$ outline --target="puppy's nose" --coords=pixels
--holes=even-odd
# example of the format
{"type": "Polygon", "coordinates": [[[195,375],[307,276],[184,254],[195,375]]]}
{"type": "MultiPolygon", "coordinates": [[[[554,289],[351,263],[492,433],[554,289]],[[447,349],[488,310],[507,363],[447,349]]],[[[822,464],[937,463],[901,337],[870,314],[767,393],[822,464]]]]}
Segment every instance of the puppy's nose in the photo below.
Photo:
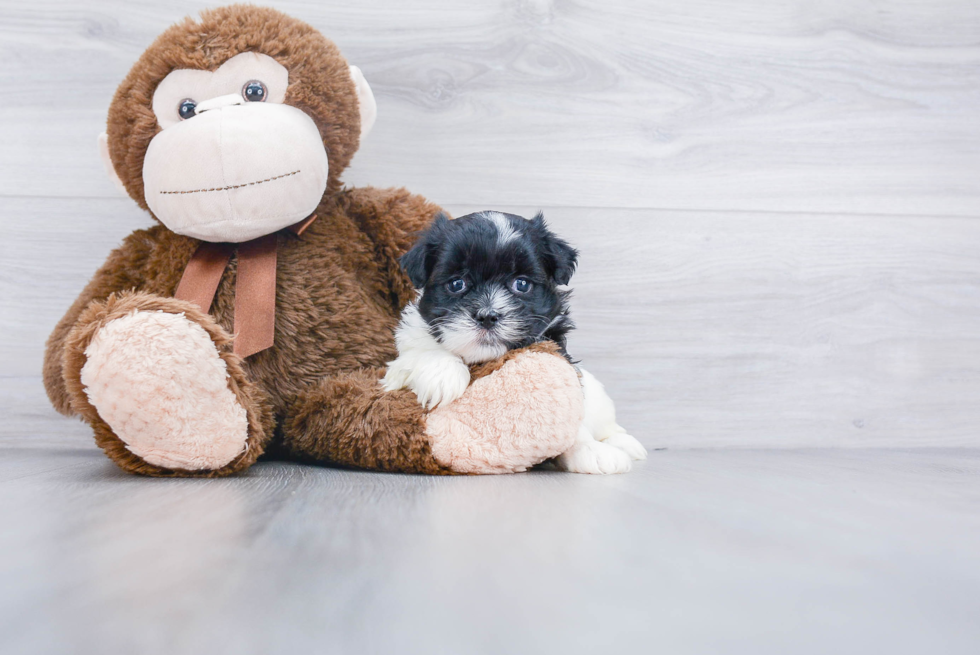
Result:
{"type": "Polygon", "coordinates": [[[476,313],[475,317],[477,321],[483,328],[488,329],[493,328],[498,321],[499,315],[494,309],[481,309],[476,313]]]}

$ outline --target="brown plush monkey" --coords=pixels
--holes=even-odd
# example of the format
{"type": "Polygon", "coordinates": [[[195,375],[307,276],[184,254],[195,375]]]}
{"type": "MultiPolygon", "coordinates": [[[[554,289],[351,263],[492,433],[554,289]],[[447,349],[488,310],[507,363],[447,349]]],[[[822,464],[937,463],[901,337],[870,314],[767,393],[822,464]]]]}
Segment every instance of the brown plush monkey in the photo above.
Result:
{"type": "Polygon", "coordinates": [[[218,476],[244,470],[268,449],[297,459],[381,470],[438,474],[519,472],[570,447],[582,417],[582,396],[574,370],[547,345],[522,350],[475,369],[471,386],[461,399],[426,413],[410,391],[384,392],[378,382],[385,362],[395,357],[392,332],[400,312],[415,292],[397,261],[439,209],[405,190],[344,189],[339,178],[374,119],[375,107],[369,86],[356,68],[348,65],[334,45],[310,26],[274,10],[240,5],[203,12],[199,21],[187,19],[164,32],[139,59],[117,91],[110,108],[107,133],[100,141],[108,168],[128,194],[161,224],[131,234],[95,275],[48,339],[43,376],[50,400],[61,413],[81,415],[93,428],[97,442],[122,469],[153,476],[218,476]]]}

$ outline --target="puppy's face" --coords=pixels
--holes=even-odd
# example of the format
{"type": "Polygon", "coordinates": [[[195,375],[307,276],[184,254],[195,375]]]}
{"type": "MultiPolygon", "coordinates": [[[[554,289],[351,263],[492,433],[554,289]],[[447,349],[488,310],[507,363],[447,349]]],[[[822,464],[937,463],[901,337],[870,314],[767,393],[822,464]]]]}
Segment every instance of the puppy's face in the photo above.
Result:
{"type": "Polygon", "coordinates": [[[412,249],[400,259],[415,286],[423,291],[418,311],[441,344],[470,364],[498,358],[507,351],[548,337],[547,333],[560,323],[566,332],[571,325],[566,316],[565,298],[568,294],[555,288],[568,283],[576,265],[577,252],[548,229],[541,214],[530,221],[518,216],[496,212],[483,212],[449,220],[441,214],[412,249]]]}

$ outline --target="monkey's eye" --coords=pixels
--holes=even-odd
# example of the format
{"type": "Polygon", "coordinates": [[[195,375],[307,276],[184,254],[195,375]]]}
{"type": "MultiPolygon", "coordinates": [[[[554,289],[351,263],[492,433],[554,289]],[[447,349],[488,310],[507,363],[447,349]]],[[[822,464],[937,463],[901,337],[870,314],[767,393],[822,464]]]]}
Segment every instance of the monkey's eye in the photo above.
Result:
{"type": "Polygon", "coordinates": [[[511,284],[511,288],[515,293],[522,294],[526,294],[532,289],[533,285],[527,278],[519,277],[513,280],[511,284]]]}
{"type": "Polygon", "coordinates": [[[467,286],[465,280],[461,278],[456,278],[447,283],[447,288],[451,293],[455,294],[459,294],[466,290],[467,286]]]}
{"type": "Polygon", "coordinates": [[[242,93],[244,99],[249,102],[260,102],[265,101],[267,94],[267,88],[261,81],[253,80],[248,82],[243,86],[242,93]]]}
{"type": "Polygon", "coordinates": [[[185,120],[195,116],[197,103],[192,99],[187,98],[181,101],[178,107],[178,112],[181,119],[185,120]]]}

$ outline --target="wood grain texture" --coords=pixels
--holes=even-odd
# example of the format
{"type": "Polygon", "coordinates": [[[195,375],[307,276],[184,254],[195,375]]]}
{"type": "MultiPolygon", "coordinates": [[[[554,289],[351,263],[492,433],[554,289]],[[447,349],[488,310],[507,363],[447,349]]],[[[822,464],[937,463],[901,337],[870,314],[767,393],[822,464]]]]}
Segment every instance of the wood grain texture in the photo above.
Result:
{"type": "Polygon", "coordinates": [[[322,29],[364,71],[378,98],[380,120],[345,179],[352,184],[406,186],[460,214],[489,207],[529,214],[542,207],[554,227],[581,249],[570,351],[608,386],[626,426],[648,446],[669,444],[628,475],[604,478],[540,471],[518,476],[443,479],[355,472],[263,462],[242,476],[224,480],[147,480],[121,474],[94,446],[86,425],[55,415],[45,399],[39,374],[44,338],[113,246],[150,220],[106,181],[95,147],[111,95],[133,61],[166,26],[209,3],[40,0],[0,5],[0,327],[0,652],[61,653],[595,653],[974,653],[980,636],[980,314],[980,5],[975,0],[809,1],[525,0],[274,4],[322,29]]]}
{"type": "MultiPolygon", "coordinates": [[[[754,0],[747,2],[636,0],[557,2],[542,0],[407,3],[375,0],[353,4],[273,2],[335,38],[350,60],[362,67],[378,98],[380,120],[346,178],[354,184],[405,185],[441,203],[458,203],[977,216],[980,212],[980,120],[980,4],[972,0],[914,0],[856,3],[843,0],[754,0]]],[[[112,197],[94,147],[114,89],[138,55],[166,26],[209,3],[44,0],[0,5],[0,86],[5,90],[0,115],[0,195],[112,197]]]]}
{"type": "Polygon", "coordinates": [[[99,451],[94,441],[92,429],[79,419],[67,418],[55,412],[46,398],[41,377],[34,375],[29,377],[0,377],[0,446],[8,448],[66,448],[99,451]]]}
{"type": "MultiPolygon", "coordinates": [[[[570,352],[603,381],[618,403],[622,423],[650,447],[663,442],[671,446],[980,446],[980,258],[980,221],[955,218],[866,217],[547,208],[549,223],[581,250],[581,267],[573,279],[573,315],[579,327],[570,337],[570,352]]],[[[0,260],[1,302],[7,310],[0,316],[2,376],[14,379],[18,395],[6,397],[0,442],[31,444],[32,438],[77,444],[89,437],[77,428],[59,428],[39,386],[44,338],[112,247],[147,218],[127,200],[6,199],[0,199],[0,215],[34,215],[65,228],[36,235],[32,221],[17,227],[0,260]]],[[[446,208],[456,215],[484,207],[453,205],[446,208]]],[[[496,207],[530,215],[534,207],[496,207]]]]}
{"type": "Polygon", "coordinates": [[[146,480],[122,474],[96,452],[6,450],[0,454],[0,651],[16,653],[329,653],[647,653],[702,654],[933,653],[973,655],[980,635],[980,450],[921,450],[910,452],[878,449],[851,451],[659,451],[626,476],[598,477],[545,472],[499,477],[433,478],[340,471],[293,464],[262,463],[243,477],[220,480],[146,480]]]}
{"type": "Polygon", "coordinates": [[[569,351],[606,384],[617,404],[623,423],[642,440],[658,439],[671,445],[724,446],[843,446],[980,445],[980,249],[980,222],[975,220],[913,218],[556,209],[546,213],[555,228],[581,248],[581,268],[574,278],[573,316],[580,327],[569,338],[569,351]]]}

